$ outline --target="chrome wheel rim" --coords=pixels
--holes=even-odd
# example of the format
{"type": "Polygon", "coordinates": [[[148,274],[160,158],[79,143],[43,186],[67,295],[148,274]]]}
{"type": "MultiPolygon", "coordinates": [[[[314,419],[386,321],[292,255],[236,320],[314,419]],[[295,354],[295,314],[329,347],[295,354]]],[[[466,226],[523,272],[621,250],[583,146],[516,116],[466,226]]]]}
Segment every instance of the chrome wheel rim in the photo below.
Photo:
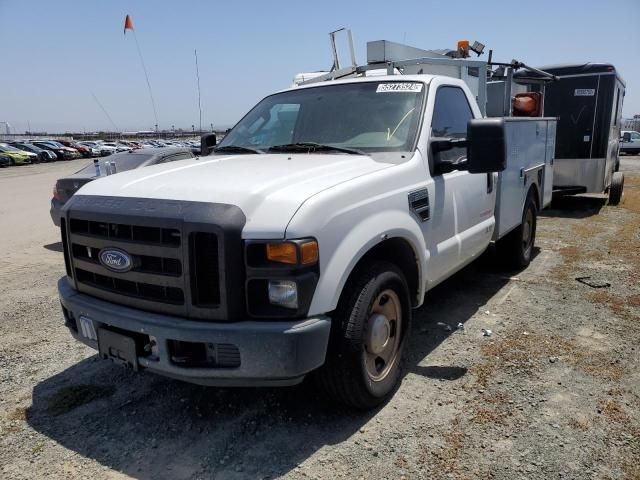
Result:
{"type": "Polygon", "coordinates": [[[385,289],[374,300],[370,309],[365,335],[364,362],[368,376],[373,381],[380,381],[387,377],[397,360],[401,337],[402,311],[401,303],[397,294],[392,289],[385,289]]]}

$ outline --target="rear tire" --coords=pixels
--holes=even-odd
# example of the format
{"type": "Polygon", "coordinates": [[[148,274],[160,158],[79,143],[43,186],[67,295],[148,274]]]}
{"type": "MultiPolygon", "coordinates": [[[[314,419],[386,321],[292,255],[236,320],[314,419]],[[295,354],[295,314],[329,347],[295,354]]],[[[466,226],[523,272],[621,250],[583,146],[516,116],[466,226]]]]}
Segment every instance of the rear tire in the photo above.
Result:
{"type": "Polygon", "coordinates": [[[317,384],[335,401],[357,409],[370,409],[385,401],[394,391],[400,378],[402,357],[411,322],[411,309],[408,286],[404,275],[394,264],[383,261],[373,261],[370,265],[358,269],[348,281],[332,320],[331,336],[325,364],[316,374],[317,384]]]}
{"type": "Polygon", "coordinates": [[[503,238],[497,242],[497,250],[504,266],[510,269],[521,269],[527,267],[533,257],[537,222],[537,208],[533,191],[530,191],[524,204],[522,220],[521,224],[503,238]]]}
{"type": "Polygon", "coordinates": [[[618,205],[622,199],[624,184],[624,174],[621,172],[615,172],[612,177],[611,185],[609,189],[609,205],[618,205]]]}

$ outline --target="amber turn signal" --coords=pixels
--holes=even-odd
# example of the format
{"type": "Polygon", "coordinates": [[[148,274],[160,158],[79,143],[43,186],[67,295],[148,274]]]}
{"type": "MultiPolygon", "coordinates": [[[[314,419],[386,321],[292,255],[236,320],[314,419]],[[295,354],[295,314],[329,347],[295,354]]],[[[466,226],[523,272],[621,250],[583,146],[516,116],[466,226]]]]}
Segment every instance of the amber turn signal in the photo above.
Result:
{"type": "Polygon", "coordinates": [[[288,242],[266,243],[266,256],[269,261],[293,265],[301,264],[302,265],[312,265],[318,262],[319,255],[318,250],[318,245],[316,240],[302,240],[294,242],[288,242]]]}
{"type": "Polygon", "coordinates": [[[318,246],[317,241],[313,240],[300,244],[301,260],[302,265],[308,265],[312,264],[317,263],[319,257],[318,250],[318,246]]]}
{"type": "Polygon", "coordinates": [[[285,242],[281,242],[277,243],[268,243],[266,246],[267,259],[271,261],[288,264],[296,265],[298,260],[297,255],[297,249],[295,243],[285,242]]]}

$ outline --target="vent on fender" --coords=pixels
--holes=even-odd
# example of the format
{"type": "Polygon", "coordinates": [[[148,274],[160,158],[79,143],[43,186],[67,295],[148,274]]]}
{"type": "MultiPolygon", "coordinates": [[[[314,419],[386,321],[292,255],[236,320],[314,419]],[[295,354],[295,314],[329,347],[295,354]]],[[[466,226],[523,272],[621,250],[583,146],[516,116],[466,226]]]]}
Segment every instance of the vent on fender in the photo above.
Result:
{"type": "Polygon", "coordinates": [[[426,188],[420,190],[409,193],[408,198],[409,207],[411,211],[417,215],[420,220],[424,222],[430,218],[430,214],[429,199],[428,191],[426,188]]]}

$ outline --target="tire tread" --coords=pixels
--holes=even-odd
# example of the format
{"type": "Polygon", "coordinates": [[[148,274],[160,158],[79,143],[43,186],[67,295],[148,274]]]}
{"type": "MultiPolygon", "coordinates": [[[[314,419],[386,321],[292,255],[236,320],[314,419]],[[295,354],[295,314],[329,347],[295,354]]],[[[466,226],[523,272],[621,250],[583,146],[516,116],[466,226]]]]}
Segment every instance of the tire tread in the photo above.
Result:
{"type": "MultiPolygon", "coordinates": [[[[393,272],[402,280],[405,290],[404,294],[408,296],[408,288],[403,274],[394,264],[384,261],[374,261],[368,266],[359,268],[354,272],[345,287],[344,293],[333,316],[334,320],[326,364],[316,372],[316,381],[321,389],[338,402],[357,409],[369,409],[380,403],[384,398],[376,398],[360,387],[362,381],[358,377],[358,373],[351,363],[360,353],[364,323],[356,320],[359,313],[364,309],[368,309],[369,305],[367,301],[368,295],[375,286],[377,277],[386,272],[393,272]]],[[[405,335],[407,335],[409,322],[405,321],[405,335]]],[[[410,311],[403,312],[406,319],[410,318],[410,311]]],[[[395,375],[399,375],[400,367],[396,370],[395,375]]]]}

